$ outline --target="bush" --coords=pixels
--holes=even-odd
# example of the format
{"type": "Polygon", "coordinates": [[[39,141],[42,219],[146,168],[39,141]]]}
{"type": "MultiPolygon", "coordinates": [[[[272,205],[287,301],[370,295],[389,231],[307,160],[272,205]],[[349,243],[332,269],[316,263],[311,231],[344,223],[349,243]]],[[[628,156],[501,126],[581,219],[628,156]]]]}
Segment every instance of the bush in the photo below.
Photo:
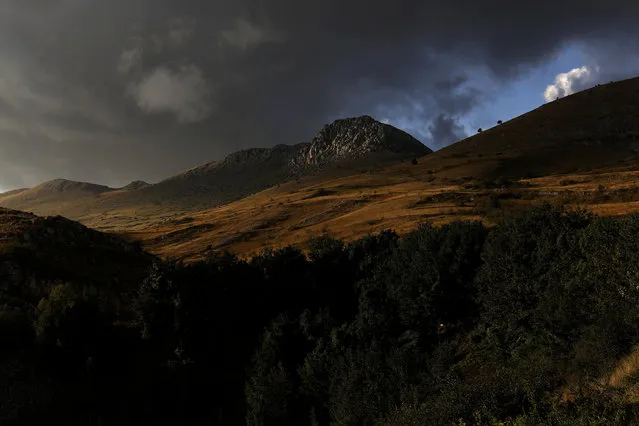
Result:
{"type": "Polygon", "coordinates": [[[86,359],[97,357],[105,352],[104,348],[109,344],[113,326],[113,317],[106,303],[90,296],[84,296],[79,288],[70,283],[56,285],[52,288],[50,294],[39,302],[34,327],[36,337],[38,342],[46,351],[57,354],[55,358],[61,370],[84,368],[86,359]]]}
{"type": "Polygon", "coordinates": [[[327,196],[332,195],[336,192],[335,191],[331,191],[323,188],[320,188],[314,192],[308,196],[307,195],[306,199],[310,199],[327,196]]]}

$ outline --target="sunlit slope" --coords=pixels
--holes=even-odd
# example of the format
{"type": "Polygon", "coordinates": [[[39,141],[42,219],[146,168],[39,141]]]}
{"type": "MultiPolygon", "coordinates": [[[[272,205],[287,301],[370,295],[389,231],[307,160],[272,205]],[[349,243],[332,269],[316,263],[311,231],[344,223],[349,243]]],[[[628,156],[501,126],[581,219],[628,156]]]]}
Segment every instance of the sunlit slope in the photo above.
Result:
{"type": "Polygon", "coordinates": [[[226,249],[243,254],[251,254],[264,248],[303,243],[309,238],[328,232],[340,238],[353,239],[385,228],[405,232],[423,223],[439,224],[458,219],[479,219],[490,222],[498,219],[501,211],[546,201],[587,208],[599,214],[612,215],[637,211],[637,153],[639,149],[639,78],[597,87],[551,103],[418,160],[417,164],[407,161],[384,167],[372,167],[354,174],[321,181],[291,182],[218,208],[187,215],[176,214],[157,223],[125,230],[129,237],[142,240],[149,249],[160,254],[193,259],[203,256],[210,250],[226,249]]]}

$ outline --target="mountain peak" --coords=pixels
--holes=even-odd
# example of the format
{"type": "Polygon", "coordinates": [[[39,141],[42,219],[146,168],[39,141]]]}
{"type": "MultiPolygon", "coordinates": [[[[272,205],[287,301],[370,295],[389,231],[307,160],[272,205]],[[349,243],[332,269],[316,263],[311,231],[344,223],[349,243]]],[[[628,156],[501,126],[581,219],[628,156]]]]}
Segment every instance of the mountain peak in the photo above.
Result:
{"type": "Polygon", "coordinates": [[[390,125],[382,123],[367,115],[340,119],[324,126],[296,161],[300,166],[320,166],[339,162],[359,159],[370,153],[381,152],[386,152],[394,154],[422,156],[433,152],[431,150],[409,134],[390,125]]]}
{"type": "Polygon", "coordinates": [[[131,182],[127,185],[121,188],[121,190],[125,190],[126,191],[142,189],[151,186],[151,184],[141,180],[136,180],[131,182]]]}

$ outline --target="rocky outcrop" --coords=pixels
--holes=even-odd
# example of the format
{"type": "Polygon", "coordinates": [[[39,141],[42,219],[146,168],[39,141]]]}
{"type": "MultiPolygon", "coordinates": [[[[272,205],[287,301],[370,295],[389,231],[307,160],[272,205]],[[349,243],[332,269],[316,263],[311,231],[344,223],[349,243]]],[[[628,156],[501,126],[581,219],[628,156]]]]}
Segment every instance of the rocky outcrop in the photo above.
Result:
{"type": "Polygon", "coordinates": [[[309,145],[302,148],[294,160],[294,166],[301,168],[309,168],[341,163],[360,159],[372,153],[386,153],[397,154],[401,156],[424,156],[432,151],[412,136],[390,125],[379,122],[368,116],[359,117],[337,120],[325,126],[312,141],[309,145]]]}

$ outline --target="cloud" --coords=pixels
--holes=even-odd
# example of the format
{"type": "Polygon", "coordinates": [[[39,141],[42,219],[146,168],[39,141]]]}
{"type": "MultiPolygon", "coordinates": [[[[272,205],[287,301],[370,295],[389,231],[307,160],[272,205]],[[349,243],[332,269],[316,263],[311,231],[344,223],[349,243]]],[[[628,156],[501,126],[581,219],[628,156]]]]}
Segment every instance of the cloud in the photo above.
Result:
{"type": "Polygon", "coordinates": [[[586,88],[588,84],[592,83],[595,77],[596,71],[587,66],[577,67],[565,73],[561,73],[557,75],[553,84],[547,86],[544,92],[544,99],[548,102],[554,101],[555,99],[567,96],[586,88]]]}
{"type": "Polygon", "coordinates": [[[193,36],[196,25],[196,21],[194,18],[187,16],[183,16],[178,18],[174,18],[169,25],[169,30],[167,38],[170,45],[174,47],[179,47],[186,43],[193,36]]]}
{"type": "Polygon", "coordinates": [[[126,74],[136,68],[140,66],[142,61],[143,47],[140,45],[125,50],[121,53],[117,68],[118,72],[122,74],[126,74]]]}
{"type": "MultiPolygon", "coordinates": [[[[597,63],[603,68],[595,79],[617,80],[638,73],[639,28],[636,24],[639,8],[637,0],[614,0],[585,3],[579,0],[522,2],[458,0],[442,1],[398,0],[391,5],[385,0],[224,0],[205,2],[198,0],[116,0],[88,2],[80,0],[34,1],[4,0],[0,2],[0,133],[0,170],[4,170],[1,181],[29,184],[61,176],[122,186],[132,179],[156,180],[239,149],[308,141],[323,124],[335,118],[364,114],[382,117],[430,145],[459,137],[459,122],[465,123],[510,85],[532,70],[547,65],[565,45],[580,45],[587,53],[582,63],[592,71],[597,63]],[[198,125],[175,125],[176,121],[198,125]]],[[[581,80],[574,80],[570,90],[578,90],[581,80]]]]}
{"type": "Polygon", "coordinates": [[[205,79],[201,70],[193,65],[184,65],[174,70],[162,65],[147,75],[135,86],[131,90],[139,108],[148,113],[174,113],[177,117],[178,121],[182,123],[193,123],[206,119],[211,112],[210,97],[212,90],[210,85],[205,79]]]}
{"type": "Polygon", "coordinates": [[[468,136],[465,131],[462,125],[458,123],[456,119],[452,117],[440,114],[429,127],[429,129],[431,136],[432,146],[439,148],[458,141],[468,136]]]}
{"type": "Polygon", "coordinates": [[[244,50],[264,43],[272,43],[284,41],[282,37],[274,32],[258,26],[242,18],[235,20],[233,28],[221,31],[222,38],[229,44],[244,50]]]}
{"type": "Polygon", "coordinates": [[[143,55],[160,55],[168,48],[176,50],[186,47],[193,36],[196,26],[196,20],[188,16],[179,17],[171,19],[168,25],[168,29],[163,28],[161,32],[149,34],[145,36],[141,35],[142,29],[137,25],[133,25],[131,29],[131,35],[128,42],[129,46],[123,49],[119,57],[117,68],[119,74],[127,74],[133,71],[142,69],[143,55]]]}

